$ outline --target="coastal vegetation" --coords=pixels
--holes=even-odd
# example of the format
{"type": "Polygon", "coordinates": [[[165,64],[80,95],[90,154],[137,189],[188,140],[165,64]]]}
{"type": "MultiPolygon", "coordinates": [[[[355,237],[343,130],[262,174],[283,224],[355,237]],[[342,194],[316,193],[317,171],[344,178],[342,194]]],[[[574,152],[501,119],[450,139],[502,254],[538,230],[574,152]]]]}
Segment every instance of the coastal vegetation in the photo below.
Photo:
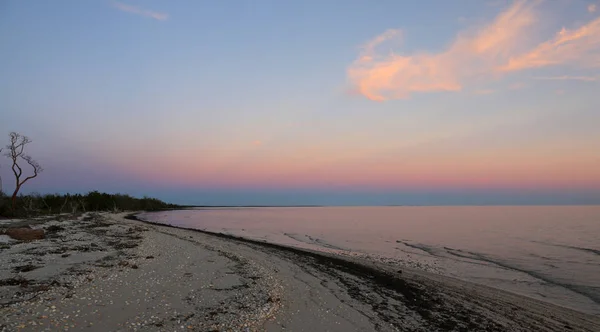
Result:
{"type": "Polygon", "coordinates": [[[12,198],[3,193],[0,193],[0,217],[27,217],[54,214],[70,213],[73,214],[84,212],[97,211],[109,211],[113,212],[126,211],[155,211],[176,208],[177,205],[167,203],[155,198],[146,197],[138,198],[125,194],[115,193],[117,194],[101,193],[97,191],[92,191],[86,194],[45,194],[33,193],[26,195],[17,195],[13,209],[12,198]]]}
{"type": "Polygon", "coordinates": [[[15,188],[10,196],[4,193],[2,186],[2,181],[0,177],[0,217],[27,217],[43,215],[69,213],[73,214],[92,211],[136,211],[140,210],[153,211],[178,207],[175,205],[166,203],[158,199],[148,197],[138,198],[125,194],[116,193],[116,194],[103,193],[96,191],[91,191],[86,194],[43,194],[35,193],[24,195],[19,192],[24,184],[37,177],[43,170],[39,163],[26,153],[26,146],[32,142],[28,137],[12,131],[9,135],[9,143],[4,149],[0,149],[0,152],[5,151],[4,156],[8,157],[15,182],[15,188]],[[31,169],[29,174],[24,169],[26,165],[31,169]]]}

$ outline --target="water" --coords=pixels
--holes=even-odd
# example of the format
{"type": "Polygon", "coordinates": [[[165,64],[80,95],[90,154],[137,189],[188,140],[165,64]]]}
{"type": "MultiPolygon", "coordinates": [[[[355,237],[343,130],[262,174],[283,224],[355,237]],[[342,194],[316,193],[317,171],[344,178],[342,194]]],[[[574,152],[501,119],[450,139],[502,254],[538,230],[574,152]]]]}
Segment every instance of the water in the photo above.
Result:
{"type": "Polygon", "coordinates": [[[223,233],[299,247],[374,257],[392,264],[414,267],[506,290],[600,316],[600,206],[560,206],[520,207],[360,207],[236,208],[202,209],[150,213],[140,216],[147,220],[223,233]]]}

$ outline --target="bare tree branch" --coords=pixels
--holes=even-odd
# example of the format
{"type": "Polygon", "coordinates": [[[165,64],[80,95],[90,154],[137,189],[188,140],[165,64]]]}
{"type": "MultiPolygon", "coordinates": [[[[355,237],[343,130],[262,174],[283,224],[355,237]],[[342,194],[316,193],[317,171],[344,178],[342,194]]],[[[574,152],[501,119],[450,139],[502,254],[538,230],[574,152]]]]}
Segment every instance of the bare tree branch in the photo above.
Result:
{"type": "Polygon", "coordinates": [[[33,168],[34,174],[25,178],[21,183],[21,185],[22,185],[29,180],[34,178],[37,177],[38,173],[42,172],[43,168],[34,160],[29,156],[25,155],[21,157],[33,168]]]}

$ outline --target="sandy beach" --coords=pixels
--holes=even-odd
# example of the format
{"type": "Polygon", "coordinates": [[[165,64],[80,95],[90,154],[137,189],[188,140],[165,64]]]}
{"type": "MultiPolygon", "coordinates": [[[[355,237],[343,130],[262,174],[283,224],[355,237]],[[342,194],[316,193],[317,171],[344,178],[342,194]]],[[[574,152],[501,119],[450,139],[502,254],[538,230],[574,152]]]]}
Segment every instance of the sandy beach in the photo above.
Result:
{"type": "Polygon", "coordinates": [[[0,229],[26,225],[45,230],[45,240],[17,241],[0,234],[0,331],[137,331],[167,331],[180,330],[203,331],[600,331],[600,318],[499,290],[417,270],[406,269],[396,270],[379,262],[291,248],[222,235],[152,224],[126,218],[126,214],[84,214],[76,219],[67,216],[20,222],[2,221],[0,229]]]}

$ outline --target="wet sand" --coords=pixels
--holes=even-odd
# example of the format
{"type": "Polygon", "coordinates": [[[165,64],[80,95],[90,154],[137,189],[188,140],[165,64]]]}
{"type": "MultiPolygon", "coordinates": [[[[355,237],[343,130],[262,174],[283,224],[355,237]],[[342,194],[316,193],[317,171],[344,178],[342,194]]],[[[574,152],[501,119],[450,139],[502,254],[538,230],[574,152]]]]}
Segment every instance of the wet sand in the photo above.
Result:
{"type": "Polygon", "coordinates": [[[126,219],[126,213],[81,216],[78,220],[46,220],[34,226],[46,229],[47,239],[29,242],[6,241],[5,236],[0,244],[0,331],[51,331],[61,330],[120,331],[142,330],[147,331],[182,330],[205,331],[600,331],[600,318],[487,287],[411,269],[395,270],[377,261],[314,252],[194,230],[187,230],[126,219]]]}

